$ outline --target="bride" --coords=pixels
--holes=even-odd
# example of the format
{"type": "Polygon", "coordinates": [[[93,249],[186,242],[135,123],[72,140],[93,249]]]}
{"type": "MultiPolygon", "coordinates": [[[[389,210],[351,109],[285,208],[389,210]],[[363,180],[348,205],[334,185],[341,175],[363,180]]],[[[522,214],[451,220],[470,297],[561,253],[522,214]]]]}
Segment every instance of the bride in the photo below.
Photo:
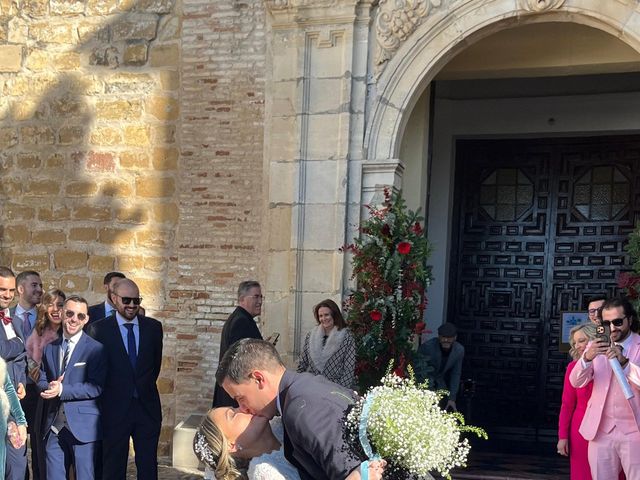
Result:
{"type": "Polygon", "coordinates": [[[243,413],[238,409],[227,407],[210,409],[198,429],[194,438],[194,451],[199,460],[205,464],[205,479],[228,480],[243,478],[241,468],[249,462],[247,473],[249,480],[300,480],[299,471],[285,459],[282,447],[283,431],[280,416],[270,421],[264,417],[243,413]]]}

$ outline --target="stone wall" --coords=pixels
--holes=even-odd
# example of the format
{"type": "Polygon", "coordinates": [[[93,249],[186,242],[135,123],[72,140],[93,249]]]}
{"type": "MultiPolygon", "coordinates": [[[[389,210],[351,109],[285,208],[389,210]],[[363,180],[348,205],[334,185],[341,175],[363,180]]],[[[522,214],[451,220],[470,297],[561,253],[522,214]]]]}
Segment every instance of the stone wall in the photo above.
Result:
{"type": "Polygon", "coordinates": [[[104,272],[116,269],[125,272],[139,284],[148,312],[162,321],[165,329],[165,354],[160,383],[165,421],[160,454],[168,454],[172,428],[187,412],[202,411],[210,404],[221,322],[233,307],[236,283],[249,277],[258,277],[262,199],[263,75],[264,70],[263,9],[261,1],[207,0],[0,0],[0,119],[1,211],[0,264],[10,264],[16,272],[31,268],[41,272],[46,286],[86,295],[91,301],[100,299],[104,272]]]}

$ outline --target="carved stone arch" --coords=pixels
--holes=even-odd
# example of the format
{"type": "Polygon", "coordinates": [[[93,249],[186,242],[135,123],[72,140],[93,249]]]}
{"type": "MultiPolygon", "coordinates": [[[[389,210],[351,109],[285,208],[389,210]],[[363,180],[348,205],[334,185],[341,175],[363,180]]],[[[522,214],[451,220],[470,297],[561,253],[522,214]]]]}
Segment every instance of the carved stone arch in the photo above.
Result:
{"type": "Polygon", "coordinates": [[[383,66],[376,83],[374,95],[369,104],[371,113],[364,139],[365,159],[363,170],[363,189],[371,188],[367,170],[372,169],[371,179],[378,183],[382,180],[376,165],[387,165],[389,184],[397,183],[401,165],[395,167],[390,164],[397,161],[405,125],[416,101],[441,68],[458,53],[472,43],[503,29],[534,23],[551,22],[573,22],[598,29],[615,36],[636,50],[640,52],[640,7],[637,3],[614,0],[607,2],[597,2],[592,0],[540,1],[473,0],[466,2],[454,2],[448,7],[433,8],[412,33],[383,66]]]}

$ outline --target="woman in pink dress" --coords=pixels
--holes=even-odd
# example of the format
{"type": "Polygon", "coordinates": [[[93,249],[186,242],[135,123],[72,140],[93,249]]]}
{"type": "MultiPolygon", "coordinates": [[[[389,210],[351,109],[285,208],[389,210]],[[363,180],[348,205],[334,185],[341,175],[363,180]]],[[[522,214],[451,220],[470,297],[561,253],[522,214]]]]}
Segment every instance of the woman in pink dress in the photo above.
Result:
{"type": "Polygon", "coordinates": [[[570,464],[571,480],[592,480],[588,460],[588,442],[580,435],[579,430],[592,391],[593,381],[584,388],[575,389],[569,382],[569,376],[576,363],[582,355],[589,341],[595,338],[596,334],[595,324],[585,324],[574,327],[570,333],[570,354],[574,360],[568,365],[565,375],[562,402],[559,418],[559,439],[557,445],[557,452],[562,455],[570,457],[570,464]]]}

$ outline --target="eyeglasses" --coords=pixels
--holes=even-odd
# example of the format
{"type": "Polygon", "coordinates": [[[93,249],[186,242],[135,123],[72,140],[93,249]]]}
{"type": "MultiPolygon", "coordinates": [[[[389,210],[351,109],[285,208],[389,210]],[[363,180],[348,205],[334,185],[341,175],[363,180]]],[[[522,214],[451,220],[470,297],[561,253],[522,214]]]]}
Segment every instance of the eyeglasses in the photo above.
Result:
{"type": "Polygon", "coordinates": [[[602,311],[602,307],[598,308],[596,308],[588,309],[588,313],[591,315],[593,315],[602,311]]]}
{"type": "Polygon", "coordinates": [[[66,318],[70,319],[76,316],[80,321],[84,321],[87,317],[88,316],[84,313],[80,312],[75,312],[71,310],[66,310],[65,313],[66,318]]]}
{"type": "Polygon", "coordinates": [[[605,327],[610,327],[610,325],[613,325],[617,327],[621,327],[623,325],[624,321],[627,317],[622,317],[624,318],[620,318],[609,321],[602,321],[602,325],[607,326],[605,327]]]}
{"type": "Polygon", "coordinates": [[[141,301],[142,301],[142,297],[124,297],[114,293],[114,295],[118,296],[122,301],[123,305],[128,305],[132,303],[132,301],[134,305],[140,305],[141,301]]]}

